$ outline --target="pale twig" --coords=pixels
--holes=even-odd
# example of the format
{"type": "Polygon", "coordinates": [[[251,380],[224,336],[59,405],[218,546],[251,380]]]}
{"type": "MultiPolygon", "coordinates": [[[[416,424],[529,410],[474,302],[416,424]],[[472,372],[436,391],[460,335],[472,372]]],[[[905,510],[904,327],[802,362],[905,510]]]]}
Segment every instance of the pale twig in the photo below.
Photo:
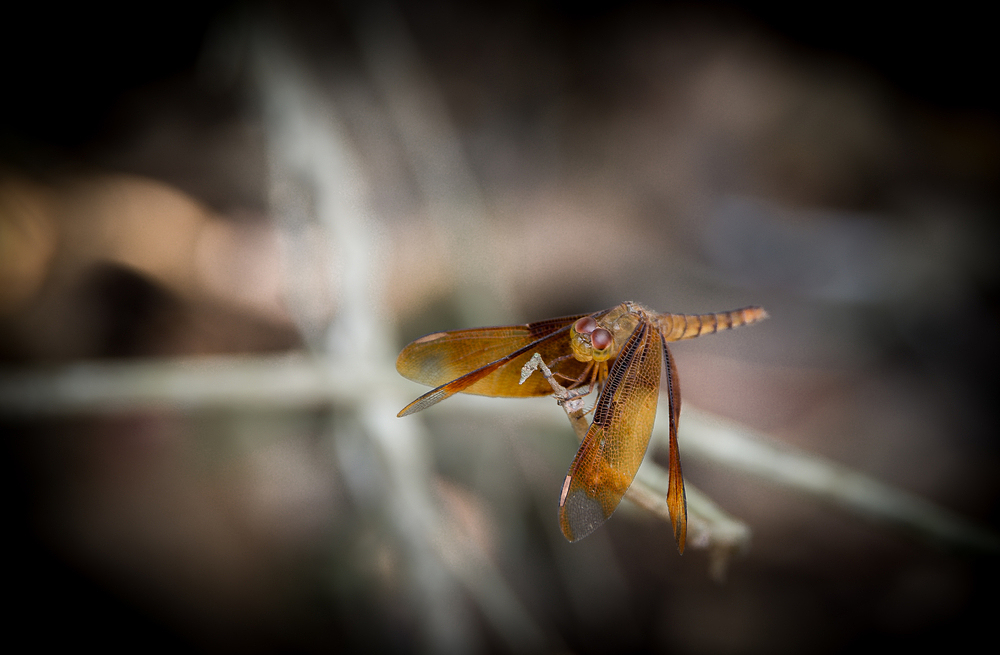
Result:
{"type": "Polygon", "coordinates": [[[391,3],[359,4],[353,22],[366,70],[392,118],[401,141],[403,155],[426,205],[429,217],[436,223],[447,246],[455,283],[458,310],[469,325],[498,323],[510,315],[511,292],[503,278],[492,273],[498,269],[487,218],[486,204],[443,96],[398,8],[391,3]]]}
{"type": "MultiPolygon", "coordinates": [[[[58,416],[169,407],[191,410],[219,407],[295,408],[327,403],[354,404],[377,388],[404,405],[416,389],[387,366],[337,362],[298,354],[276,356],[199,358],[120,363],[92,362],[52,368],[0,372],[0,413],[24,416],[58,416]]],[[[993,553],[1000,551],[1000,537],[946,509],[817,456],[793,450],[747,428],[684,405],[679,430],[683,456],[700,458],[835,504],[848,512],[909,529],[948,545],[993,553]]],[[[434,408],[435,412],[510,416],[510,402],[458,395],[434,408]]],[[[527,430],[565,425],[547,405],[522,401],[517,414],[527,430]]],[[[669,429],[659,421],[654,426],[653,443],[666,444],[669,429]]],[[[643,479],[645,465],[637,477],[643,479]]]]}
{"type": "MultiPolygon", "coordinates": [[[[945,544],[973,550],[997,553],[1000,549],[1000,536],[918,496],[890,486],[842,465],[779,443],[764,435],[716,416],[686,407],[683,417],[681,435],[682,449],[688,454],[698,456],[717,464],[722,464],[833,504],[854,513],[916,533],[945,544]]],[[[668,437],[667,429],[655,426],[653,438],[664,445],[668,437]]]]}
{"type": "MultiPolygon", "coordinates": [[[[426,436],[419,422],[397,422],[392,413],[384,413],[393,420],[380,420],[376,410],[394,384],[370,381],[370,371],[384,370],[389,357],[385,347],[385,320],[377,320],[376,305],[381,299],[377,247],[371,235],[372,217],[367,215],[369,202],[363,171],[340,122],[332,99],[310,80],[301,61],[296,61],[276,37],[257,38],[267,49],[257,58],[270,134],[274,136],[272,161],[279,190],[300,186],[311,195],[311,202],[289,202],[280,192],[273,195],[287,207],[313,207],[316,215],[308,218],[320,228],[314,233],[327,236],[337,255],[313,262],[313,269],[333,260],[339,269],[330,279],[340,307],[325,342],[329,356],[346,362],[345,346],[350,349],[350,360],[360,364],[351,374],[337,376],[333,383],[347,382],[348,406],[355,408],[364,432],[377,448],[386,467],[390,497],[384,502],[399,533],[401,545],[414,570],[413,581],[423,589],[418,607],[426,614],[431,649],[465,651],[473,647],[457,616],[456,594],[448,590],[457,582],[465,586],[481,605],[487,618],[495,621],[500,634],[524,636],[514,647],[530,643],[537,629],[485,555],[473,543],[443,544],[448,522],[430,496],[428,483],[432,476],[425,458],[426,436]],[[494,575],[474,579],[462,573],[473,569],[494,575]],[[351,387],[365,392],[353,394],[351,387]]],[[[372,40],[390,26],[399,27],[383,20],[368,23],[359,41],[367,53],[372,40]]],[[[292,243],[300,243],[314,236],[291,223],[292,243]]],[[[388,69],[407,68],[399,57],[413,59],[413,53],[404,49],[388,69]]],[[[399,130],[405,141],[415,131],[405,124],[399,130]]],[[[397,32],[390,40],[396,44],[403,38],[397,32]]],[[[323,371],[323,360],[315,360],[317,370],[323,371]]],[[[414,169],[418,175],[427,168],[423,164],[414,169]]],[[[386,94],[392,108],[396,97],[386,94]]],[[[440,188],[431,190],[430,196],[440,195],[440,188]]]]}
{"type": "MultiPolygon", "coordinates": [[[[391,384],[373,384],[361,369],[383,370],[392,355],[387,321],[382,313],[384,263],[380,251],[365,171],[345,129],[332,96],[310,79],[305,66],[279,38],[258,28],[256,68],[266,113],[273,177],[290,187],[296,180],[311,202],[289,204],[311,206],[315,215],[307,217],[337,255],[327,254],[326,262],[336,262],[336,271],[328,271],[329,303],[338,309],[321,345],[331,359],[357,361],[358,369],[340,379],[367,391],[352,397],[348,433],[354,424],[377,450],[385,470],[383,507],[390,516],[402,554],[410,566],[413,592],[420,602],[415,605],[424,615],[429,650],[465,652],[476,648],[471,620],[462,622],[464,586],[499,632],[508,636],[514,649],[539,649],[540,630],[478,544],[469,540],[447,541],[448,525],[454,523],[434,498],[430,483],[434,476],[428,454],[427,438],[421,423],[397,421],[387,406],[394,404],[391,384]],[[482,573],[479,577],[467,574],[472,570],[482,573]]],[[[304,237],[301,226],[291,225],[300,238],[304,237]]]]}

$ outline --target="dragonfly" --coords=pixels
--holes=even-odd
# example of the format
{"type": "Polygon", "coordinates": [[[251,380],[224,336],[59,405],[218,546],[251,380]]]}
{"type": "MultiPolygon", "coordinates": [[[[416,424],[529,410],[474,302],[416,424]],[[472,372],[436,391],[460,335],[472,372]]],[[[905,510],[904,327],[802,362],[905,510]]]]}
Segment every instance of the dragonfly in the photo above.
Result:
{"type": "Polygon", "coordinates": [[[522,369],[536,353],[568,390],[583,394],[598,390],[591,423],[563,482],[559,500],[559,524],[564,535],[571,543],[589,535],[612,515],[631,484],[647,450],[659,400],[661,379],[665,380],[669,417],[669,474],[666,500],[679,553],[683,553],[687,530],[687,506],[677,438],[680,403],[680,387],[676,364],[667,344],[761,321],[769,315],[759,306],[708,314],[658,313],[634,302],[625,302],[611,309],[517,325],[434,332],[412,342],[400,352],[396,365],[398,373],[411,380],[434,388],[400,410],[399,418],[417,413],[457,393],[499,397],[533,397],[553,394],[553,386],[539,375],[522,380],[522,369]]]}

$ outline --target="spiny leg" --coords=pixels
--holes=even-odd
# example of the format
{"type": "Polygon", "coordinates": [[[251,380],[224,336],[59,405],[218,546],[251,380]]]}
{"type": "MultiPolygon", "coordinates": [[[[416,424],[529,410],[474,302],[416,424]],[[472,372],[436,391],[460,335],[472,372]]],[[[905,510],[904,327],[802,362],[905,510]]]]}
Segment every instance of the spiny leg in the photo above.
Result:
{"type": "Polygon", "coordinates": [[[582,441],[586,436],[589,426],[585,417],[584,400],[591,390],[589,386],[585,389],[568,389],[559,384],[552,372],[543,360],[540,354],[536,352],[522,368],[520,385],[535,371],[540,369],[545,377],[552,387],[558,403],[565,411],[578,437],[582,441]]]}
{"type": "MultiPolygon", "coordinates": [[[[588,362],[585,368],[578,376],[574,378],[557,371],[553,372],[553,376],[561,379],[567,383],[566,386],[567,389],[573,389],[580,386],[589,375],[592,379],[591,371],[595,362],[588,362]]],[[[570,359],[573,355],[564,355],[557,358],[551,362],[551,367],[554,368],[560,363],[565,360],[570,359]]]]}

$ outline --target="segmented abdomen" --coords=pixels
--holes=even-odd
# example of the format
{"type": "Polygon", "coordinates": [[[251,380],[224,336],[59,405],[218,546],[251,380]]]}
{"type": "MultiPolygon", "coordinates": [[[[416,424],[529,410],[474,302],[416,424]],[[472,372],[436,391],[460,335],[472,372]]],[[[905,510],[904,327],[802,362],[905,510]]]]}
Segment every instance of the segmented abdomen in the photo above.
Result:
{"type": "Polygon", "coordinates": [[[724,312],[696,315],[666,313],[657,315],[658,326],[666,341],[673,341],[691,338],[733,328],[763,320],[768,316],[763,308],[755,306],[724,312]]]}

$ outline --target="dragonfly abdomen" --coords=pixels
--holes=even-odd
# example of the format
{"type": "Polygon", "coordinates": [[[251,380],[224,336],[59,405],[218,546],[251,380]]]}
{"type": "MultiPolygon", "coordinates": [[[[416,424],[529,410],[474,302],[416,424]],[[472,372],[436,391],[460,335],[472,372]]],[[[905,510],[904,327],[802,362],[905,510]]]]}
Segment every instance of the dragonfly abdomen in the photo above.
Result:
{"type": "Polygon", "coordinates": [[[666,313],[657,315],[658,326],[666,341],[683,340],[734,328],[762,320],[768,316],[763,308],[755,306],[724,312],[696,315],[666,313]]]}

